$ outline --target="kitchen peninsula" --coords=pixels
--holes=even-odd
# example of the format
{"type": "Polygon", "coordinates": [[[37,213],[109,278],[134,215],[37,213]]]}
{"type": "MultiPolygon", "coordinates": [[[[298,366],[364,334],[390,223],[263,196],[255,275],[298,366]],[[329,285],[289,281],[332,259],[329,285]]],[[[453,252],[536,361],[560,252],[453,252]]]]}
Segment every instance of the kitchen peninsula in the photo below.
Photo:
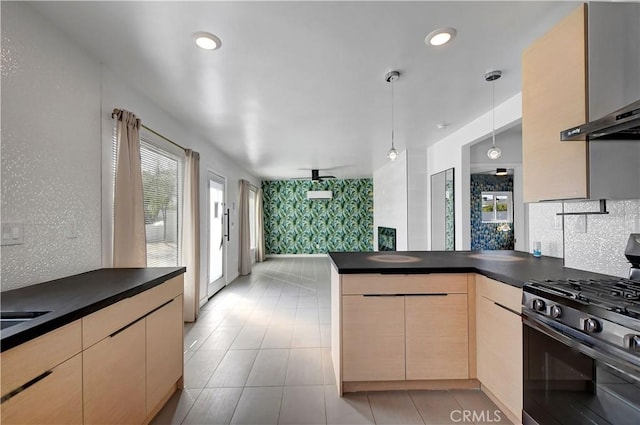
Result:
{"type": "Polygon", "coordinates": [[[481,388],[514,421],[520,424],[522,407],[522,328],[520,315],[523,283],[531,279],[584,279],[602,277],[596,274],[564,267],[561,259],[546,257],[536,258],[526,253],[514,251],[432,252],[357,253],[331,252],[331,347],[336,382],[340,393],[371,390],[481,388]]]}

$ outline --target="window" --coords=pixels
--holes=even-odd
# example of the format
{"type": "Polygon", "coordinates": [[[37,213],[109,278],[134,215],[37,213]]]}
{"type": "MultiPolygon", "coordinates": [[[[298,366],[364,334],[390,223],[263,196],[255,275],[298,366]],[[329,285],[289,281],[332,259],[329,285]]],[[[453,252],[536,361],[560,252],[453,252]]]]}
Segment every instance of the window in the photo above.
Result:
{"type": "MultiPolygon", "coordinates": [[[[145,132],[141,132],[140,151],[143,187],[143,199],[147,255],[147,267],[156,267],[175,266],[179,265],[182,192],[182,159],[177,152],[172,152],[170,147],[145,132]]],[[[116,132],[114,130],[113,155],[113,171],[115,176],[117,152],[116,132]]]]}
{"type": "Polygon", "coordinates": [[[509,223],[513,221],[512,192],[482,192],[481,194],[482,202],[481,207],[483,223],[509,223]]]}

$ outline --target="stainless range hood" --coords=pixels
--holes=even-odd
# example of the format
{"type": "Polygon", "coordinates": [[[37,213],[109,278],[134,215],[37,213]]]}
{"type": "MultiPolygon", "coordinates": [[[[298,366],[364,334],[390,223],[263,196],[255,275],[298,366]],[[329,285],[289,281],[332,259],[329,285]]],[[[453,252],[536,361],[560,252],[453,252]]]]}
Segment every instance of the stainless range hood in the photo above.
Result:
{"type": "Polygon", "coordinates": [[[640,100],[629,105],[599,119],[585,124],[562,131],[560,136],[562,141],[606,139],[619,140],[640,140],[640,100]]]}

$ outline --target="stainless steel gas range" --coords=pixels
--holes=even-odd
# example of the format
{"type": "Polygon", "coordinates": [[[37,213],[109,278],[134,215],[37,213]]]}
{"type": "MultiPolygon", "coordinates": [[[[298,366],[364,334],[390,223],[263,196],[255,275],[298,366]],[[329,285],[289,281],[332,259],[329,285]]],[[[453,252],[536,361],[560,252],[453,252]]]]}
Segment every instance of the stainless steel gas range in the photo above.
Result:
{"type": "MultiPolygon", "coordinates": [[[[640,281],[618,278],[593,280],[562,280],[528,281],[523,288],[523,308],[524,398],[523,423],[546,425],[595,424],[640,425],[640,281]]],[[[629,244],[626,254],[632,264],[632,277],[637,277],[633,268],[640,268],[640,235],[630,235],[636,238],[637,245],[629,244]]]]}

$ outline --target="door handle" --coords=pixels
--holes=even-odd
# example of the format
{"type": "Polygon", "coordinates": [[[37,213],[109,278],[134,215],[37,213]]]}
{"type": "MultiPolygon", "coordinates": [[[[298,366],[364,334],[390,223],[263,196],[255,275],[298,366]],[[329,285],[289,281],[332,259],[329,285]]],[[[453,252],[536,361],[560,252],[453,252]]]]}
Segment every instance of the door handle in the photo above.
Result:
{"type": "Polygon", "coordinates": [[[227,209],[226,208],[226,213],[225,211],[224,215],[226,218],[226,234],[224,235],[227,239],[227,241],[230,241],[230,234],[229,215],[230,217],[229,211],[231,210],[227,209]]]}

